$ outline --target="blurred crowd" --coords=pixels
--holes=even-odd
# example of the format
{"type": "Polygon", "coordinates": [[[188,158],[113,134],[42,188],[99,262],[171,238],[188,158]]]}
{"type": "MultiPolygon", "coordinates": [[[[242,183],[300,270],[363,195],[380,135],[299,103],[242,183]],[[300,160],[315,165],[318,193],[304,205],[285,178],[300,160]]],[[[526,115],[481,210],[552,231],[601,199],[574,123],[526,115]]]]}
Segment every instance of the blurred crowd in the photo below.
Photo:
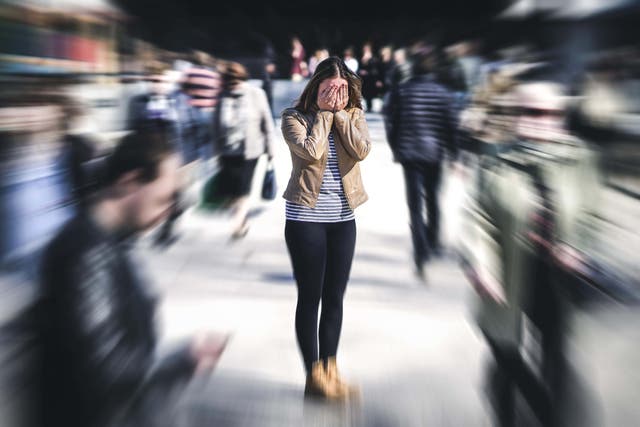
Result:
{"type": "MultiPolygon", "coordinates": [[[[369,116],[381,115],[393,158],[403,169],[415,272],[426,284],[429,264],[437,257],[453,254],[475,292],[472,303],[477,327],[495,356],[490,387],[498,425],[517,425],[515,390],[520,389],[543,425],[571,425],[563,421],[569,378],[566,336],[571,328],[571,313],[604,298],[622,304],[636,304],[640,295],[639,271],[640,155],[640,50],[634,44],[582,52],[578,66],[566,68],[563,53],[524,43],[491,45],[480,36],[445,44],[425,37],[402,46],[365,42],[358,51],[350,44],[338,55],[361,80],[364,106],[369,116]],[[444,238],[444,225],[455,219],[457,230],[444,238]]],[[[157,355],[153,315],[157,296],[143,279],[128,252],[140,232],[153,232],[153,244],[164,249],[180,238],[179,219],[194,206],[222,207],[232,216],[230,237],[234,242],[249,233],[252,185],[259,158],[273,162],[276,138],[272,84],[274,64],[266,60],[263,73],[255,80],[245,65],[194,48],[186,53],[145,58],[137,73],[109,74],[105,58],[83,61],[104,68],[90,85],[78,71],[20,75],[4,70],[0,110],[0,273],[4,283],[44,282],[35,301],[23,314],[45,331],[39,342],[47,347],[43,390],[54,396],[61,386],[76,401],[49,400],[44,415],[53,420],[73,420],[64,425],[91,425],[163,401],[157,397],[197,373],[214,367],[228,337],[214,334],[198,336],[168,355],[157,355]],[[89,112],[85,90],[115,91],[121,102],[116,115],[101,122],[89,112]],[[64,374],[72,371],[78,375],[67,382],[64,374]],[[78,349],[72,358],[61,349],[78,349]]],[[[289,79],[297,83],[311,77],[319,63],[331,56],[329,48],[318,48],[309,56],[299,36],[291,38],[289,79]]],[[[21,294],[19,301],[33,300],[21,294]]]]}

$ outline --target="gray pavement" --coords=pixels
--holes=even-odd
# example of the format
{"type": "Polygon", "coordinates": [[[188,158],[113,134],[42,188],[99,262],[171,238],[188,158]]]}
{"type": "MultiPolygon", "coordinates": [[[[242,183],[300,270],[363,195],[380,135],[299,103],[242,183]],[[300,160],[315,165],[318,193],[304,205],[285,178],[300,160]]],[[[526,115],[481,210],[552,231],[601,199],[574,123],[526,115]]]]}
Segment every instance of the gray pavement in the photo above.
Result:
{"type": "MultiPolygon", "coordinates": [[[[303,400],[304,372],[293,331],[296,291],[284,239],[284,199],[263,203],[258,194],[264,166],[262,159],[258,165],[252,198],[256,214],[246,239],[236,242],[229,241],[229,219],[222,214],[190,211],[179,222],[182,238],[164,252],[143,245],[142,251],[148,271],[164,295],[160,312],[163,337],[167,344],[200,329],[232,333],[232,339],[215,372],[193,384],[181,404],[181,422],[189,426],[328,426],[404,427],[421,426],[490,426],[483,388],[483,368],[488,352],[470,320],[466,301],[471,289],[452,258],[436,259],[427,269],[428,285],[413,276],[407,211],[400,166],[392,162],[380,115],[369,114],[368,121],[374,144],[371,154],[362,164],[363,181],[371,199],[357,211],[358,236],[352,273],[345,300],[345,312],[338,360],[343,376],[361,386],[362,399],[346,404],[329,404],[303,400]]],[[[276,157],[276,174],[282,194],[290,172],[290,155],[278,129],[278,151],[276,157]]],[[[455,226],[445,222],[445,241],[455,242],[455,226]]]]}

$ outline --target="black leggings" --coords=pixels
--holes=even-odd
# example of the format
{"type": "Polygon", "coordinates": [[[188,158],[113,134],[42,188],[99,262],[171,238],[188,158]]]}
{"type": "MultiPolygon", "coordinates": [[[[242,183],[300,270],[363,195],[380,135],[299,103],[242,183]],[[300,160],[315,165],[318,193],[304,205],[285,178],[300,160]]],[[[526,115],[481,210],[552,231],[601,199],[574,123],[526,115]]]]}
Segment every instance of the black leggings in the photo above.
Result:
{"type": "Polygon", "coordinates": [[[355,220],[335,223],[321,223],[286,220],[285,237],[298,289],[298,296],[295,321],[296,335],[307,373],[311,372],[313,362],[336,355],[341,331],[343,311],[343,299],[351,268],[355,248],[356,232],[355,220]],[[318,308],[322,299],[322,310],[318,329],[318,308]]]}

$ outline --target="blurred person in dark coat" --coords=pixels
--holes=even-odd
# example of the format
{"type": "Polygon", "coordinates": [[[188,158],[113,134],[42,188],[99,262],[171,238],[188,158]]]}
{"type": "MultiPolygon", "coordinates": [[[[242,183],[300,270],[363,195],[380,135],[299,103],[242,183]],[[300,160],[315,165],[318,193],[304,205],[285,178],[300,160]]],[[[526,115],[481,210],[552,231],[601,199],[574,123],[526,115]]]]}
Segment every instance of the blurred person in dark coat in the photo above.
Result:
{"type": "Polygon", "coordinates": [[[457,159],[457,151],[454,142],[455,119],[452,109],[452,94],[436,80],[435,70],[437,66],[435,52],[431,46],[425,45],[412,56],[413,70],[413,77],[393,88],[384,106],[385,130],[395,161],[401,163],[404,172],[406,191],[414,253],[414,262],[417,274],[424,279],[424,265],[429,259],[432,252],[440,250],[439,231],[440,216],[438,198],[438,193],[442,171],[442,163],[445,158],[452,161],[457,159]],[[425,225],[424,210],[426,206],[428,221],[425,225]]]}
{"type": "Polygon", "coordinates": [[[379,93],[379,90],[376,83],[378,82],[379,76],[379,62],[377,57],[373,53],[372,43],[368,42],[363,45],[362,55],[359,61],[360,65],[357,72],[363,81],[362,92],[363,97],[366,102],[366,111],[371,112],[373,99],[377,97],[379,93]]]}
{"type": "Polygon", "coordinates": [[[157,420],[167,421],[171,392],[179,390],[195,372],[210,369],[215,365],[224,347],[225,339],[206,334],[195,338],[179,346],[173,353],[161,354],[154,318],[158,295],[144,278],[132,253],[131,238],[161,222],[170,211],[178,185],[181,160],[164,132],[147,130],[132,133],[124,137],[107,160],[104,186],[95,202],[67,223],[45,248],[41,266],[41,286],[37,305],[37,330],[41,352],[39,377],[40,391],[39,409],[43,426],[92,427],[96,426],[159,425],[157,420]]]}
{"type": "Polygon", "coordinates": [[[388,45],[384,45],[380,50],[380,63],[378,79],[376,83],[380,96],[383,100],[385,96],[390,87],[389,84],[391,76],[392,71],[395,64],[393,56],[393,51],[392,46],[388,45]]]}

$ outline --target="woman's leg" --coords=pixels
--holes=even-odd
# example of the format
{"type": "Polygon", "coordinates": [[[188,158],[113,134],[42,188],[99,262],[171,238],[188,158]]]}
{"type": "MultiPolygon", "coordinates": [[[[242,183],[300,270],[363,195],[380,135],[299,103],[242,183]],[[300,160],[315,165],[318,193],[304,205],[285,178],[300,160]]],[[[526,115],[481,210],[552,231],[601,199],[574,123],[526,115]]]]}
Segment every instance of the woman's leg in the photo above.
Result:
{"type": "Polygon", "coordinates": [[[250,201],[249,196],[241,196],[234,200],[232,207],[233,215],[232,224],[233,236],[237,237],[241,237],[245,235],[248,230],[248,217],[250,201]]]}
{"type": "Polygon", "coordinates": [[[318,308],[322,294],[327,250],[326,224],[295,221],[287,221],[285,228],[285,237],[298,289],[298,296],[295,320],[295,326],[298,343],[304,362],[307,374],[311,373],[313,363],[318,360],[318,308]]]}
{"type": "Polygon", "coordinates": [[[356,227],[355,220],[328,225],[329,231],[327,237],[327,254],[324,284],[322,291],[322,307],[319,332],[320,358],[325,360],[330,357],[336,356],[340,337],[343,313],[343,300],[350,273],[355,248],[356,234],[356,227]]]}
{"type": "Polygon", "coordinates": [[[252,159],[244,160],[242,159],[238,161],[236,179],[236,187],[235,192],[237,197],[234,201],[232,209],[233,211],[233,237],[243,237],[247,232],[249,227],[248,220],[248,216],[250,208],[250,203],[251,187],[257,162],[257,159],[252,159]]]}

